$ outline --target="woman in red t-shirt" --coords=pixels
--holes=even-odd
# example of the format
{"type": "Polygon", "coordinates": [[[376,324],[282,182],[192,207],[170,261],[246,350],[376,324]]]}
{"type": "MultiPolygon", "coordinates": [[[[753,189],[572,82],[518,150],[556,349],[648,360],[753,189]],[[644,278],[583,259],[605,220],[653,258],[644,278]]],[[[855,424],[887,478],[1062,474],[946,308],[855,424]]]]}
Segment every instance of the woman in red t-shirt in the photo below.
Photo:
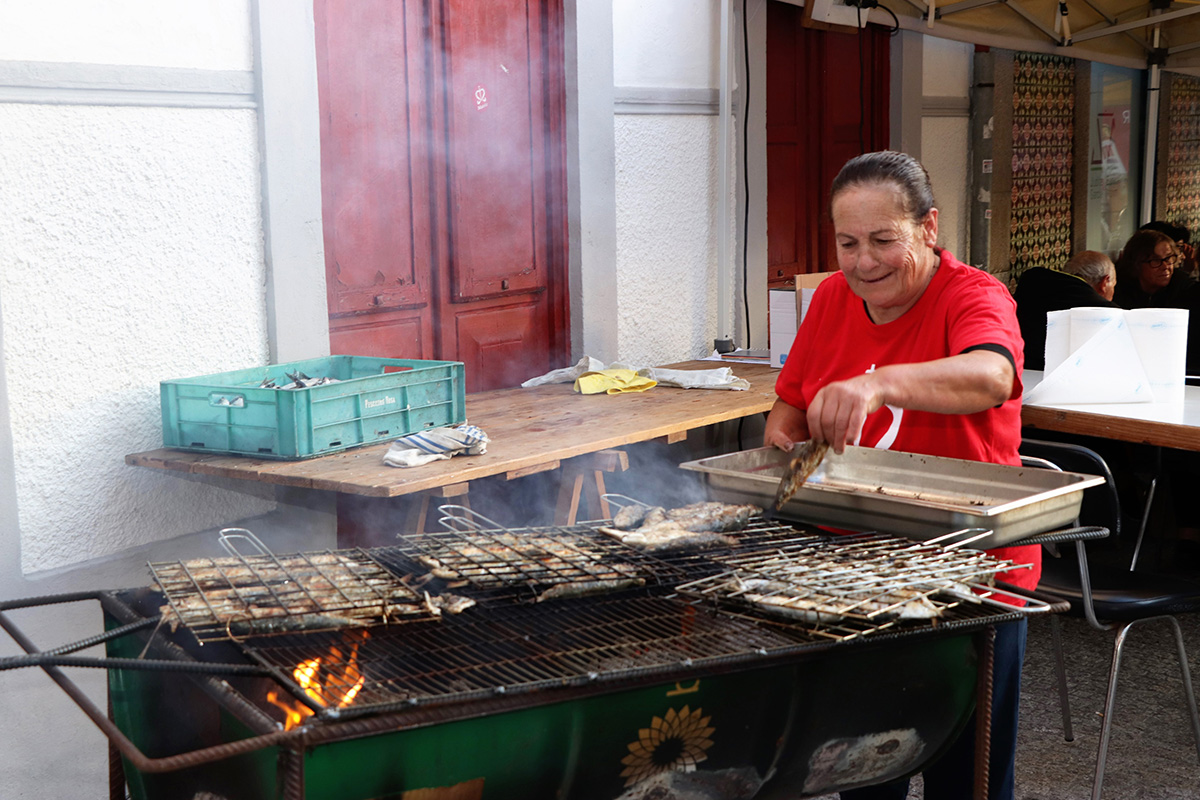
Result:
{"type": "MultiPolygon", "coordinates": [[[[1022,344],[1013,301],[1005,286],[986,272],[965,265],[937,246],[938,217],[927,172],[919,162],[905,154],[887,151],[862,155],[846,163],[830,190],[839,272],[819,287],[776,384],[778,397],[766,424],[765,443],[790,451],[794,442],[810,439],[827,442],[840,454],[850,444],[1012,465],[1019,464],[1022,344]]],[[[1026,627],[1024,620],[997,627],[989,796],[994,800],[1013,799],[1017,711],[1026,627]]],[[[960,800],[973,794],[973,722],[945,756],[925,771],[925,799],[960,800]]],[[[1039,547],[1001,548],[991,553],[1033,567],[1005,574],[1006,579],[1033,588],[1041,572],[1039,547]]],[[[841,793],[844,800],[904,799],[907,781],[841,793]]]]}

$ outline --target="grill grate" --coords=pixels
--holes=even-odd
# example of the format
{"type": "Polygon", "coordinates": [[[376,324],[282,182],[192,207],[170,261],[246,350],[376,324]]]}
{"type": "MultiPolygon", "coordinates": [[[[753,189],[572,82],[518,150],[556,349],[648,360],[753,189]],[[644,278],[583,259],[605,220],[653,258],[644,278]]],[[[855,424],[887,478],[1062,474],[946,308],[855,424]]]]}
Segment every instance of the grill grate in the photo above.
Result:
{"type": "MultiPolygon", "coordinates": [[[[628,679],[683,678],[712,668],[750,664],[772,658],[817,651],[835,645],[828,637],[804,627],[721,613],[672,597],[626,595],[556,604],[553,614],[541,605],[508,605],[489,609],[487,616],[445,618],[441,624],[256,639],[239,645],[253,660],[272,670],[295,697],[312,705],[314,697],[304,695],[293,673],[296,665],[321,664],[304,679],[314,690],[318,718],[344,718],[393,710],[628,679]],[[339,698],[354,691],[353,704],[338,708],[339,698]],[[347,670],[346,654],[354,661],[347,670]]],[[[967,630],[1018,618],[1020,612],[966,604],[949,612],[939,625],[895,626],[877,639],[967,630]]]]}

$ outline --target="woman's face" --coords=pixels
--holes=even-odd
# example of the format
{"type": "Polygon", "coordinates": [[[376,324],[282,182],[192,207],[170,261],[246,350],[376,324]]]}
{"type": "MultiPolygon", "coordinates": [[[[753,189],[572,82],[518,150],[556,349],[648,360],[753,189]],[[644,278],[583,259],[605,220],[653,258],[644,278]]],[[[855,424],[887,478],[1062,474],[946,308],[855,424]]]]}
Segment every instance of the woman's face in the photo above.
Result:
{"type": "Polygon", "coordinates": [[[837,195],[832,205],[838,263],[852,290],[864,300],[875,323],[889,322],[898,318],[916,303],[931,280],[938,258],[933,250],[937,237],[937,210],[933,208],[921,223],[914,222],[903,207],[901,190],[892,183],[851,186],[837,195]]]}
{"type": "Polygon", "coordinates": [[[1174,247],[1169,241],[1160,241],[1155,247],[1154,256],[1143,259],[1139,269],[1139,281],[1143,290],[1148,293],[1153,293],[1167,286],[1170,281],[1176,261],[1176,252],[1174,247]]]}

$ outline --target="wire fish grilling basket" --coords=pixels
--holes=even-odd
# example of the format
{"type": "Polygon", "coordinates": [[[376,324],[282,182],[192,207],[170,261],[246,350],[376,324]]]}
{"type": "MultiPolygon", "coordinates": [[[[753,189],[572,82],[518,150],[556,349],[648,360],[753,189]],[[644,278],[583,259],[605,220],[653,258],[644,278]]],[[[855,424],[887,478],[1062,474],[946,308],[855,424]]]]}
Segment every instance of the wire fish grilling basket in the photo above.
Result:
{"type": "MultiPolygon", "coordinates": [[[[721,572],[679,585],[676,590],[685,597],[712,602],[719,610],[802,626],[814,634],[838,641],[906,626],[935,626],[954,609],[973,604],[986,604],[1010,610],[1014,607],[997,598],[1018,596],[990,584],[998,573],[1028,567],[962,547],[990,534],[988,530],[966,529],[921,542],[872,533],[844,535],[809,535],[780,545],[712,556],[724,568],[721,572]]],[[[1020,595],[1020,600],[1041,610],[1044,603],[1020,595]]]]}
{"type": "Polygon", "coordinates": [[[173,629],[182,623],[202,642],[279,634],[308,632],[438,618],[444,610],[456,613],[471,601],[447,595],[435,596],[411,586],[362,549],[275,555],[248,529],[233,528],[221,530],[219,540],[229,557],[153,563],[147,565],[168,603],[161,608],[163,620],[173,629]]]}
{"type": "Polygon", "coordinates": [[[445,530],[412,537],[401,544],[377,551],[381,560],[402,570],[401,561],[410,562],[409,568],[427,572],[453,590],[471,590],[472,596],[538,602],[616,592],[660,583],[674,573],[670,565],[622,546],[618,541],[602,536],[588,525],[508,528],[464,506],[444,505],[439,522],[445,530]]]}

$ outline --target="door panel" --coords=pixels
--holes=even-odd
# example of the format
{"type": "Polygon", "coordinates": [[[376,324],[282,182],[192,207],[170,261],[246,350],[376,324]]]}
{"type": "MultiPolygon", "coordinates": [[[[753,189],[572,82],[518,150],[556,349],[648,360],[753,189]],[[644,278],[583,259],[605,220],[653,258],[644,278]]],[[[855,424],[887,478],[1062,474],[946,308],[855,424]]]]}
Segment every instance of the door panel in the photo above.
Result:
{"type": "Polygon", "coordinates": [[[427,194],[424,174],[414,166],[409,112],[415,105],[409,78],[420,79],[420,71],[411,76],[404,41],[410,25],[420,20],[410,20],[411,3],[388,0],[316,0],[316,27],[321,111],[323,212],[326,226],[327,290],[331,314],[416,306],[428,303],[429,252],[427,211],[413,199],[427,194]],[[362,35],[374,31],[391,31],[391,36],[362,35]]]}
{"type": "Polygon", "coordinates": [[[525,380],[548,371],[546,362],[530,358],[530,353],[537,353],[549,345],[545,340],[545,326],[540,322],[544,314],[544,297],[540,296],[530,302],[477,309],[460,313],[456,317],[457,351],[466,365],[467,391],[472,392],[518,385],[525,380]]]}
{"type": "Polygon", "coordinates": [[[420,310],[414,310],[363,316],[340,320],[338,326],[331,328],[330,335],[331,352],[335,354],[351,354],[384,358],[433,359],[432,332],[427,314],[422,314],[420,310]]]}
{"type": "Polygon", "coordinates": [[[448,130],[452,245],[450,266],[455,301],[545,288],[544,249],[541,245],[544,220],[537,212],[544,162],[540,112],[541,61],[530,45],[539,43],[536,13],[531,14],[525,0],[450,0],[446,4],[448,130]]]}

